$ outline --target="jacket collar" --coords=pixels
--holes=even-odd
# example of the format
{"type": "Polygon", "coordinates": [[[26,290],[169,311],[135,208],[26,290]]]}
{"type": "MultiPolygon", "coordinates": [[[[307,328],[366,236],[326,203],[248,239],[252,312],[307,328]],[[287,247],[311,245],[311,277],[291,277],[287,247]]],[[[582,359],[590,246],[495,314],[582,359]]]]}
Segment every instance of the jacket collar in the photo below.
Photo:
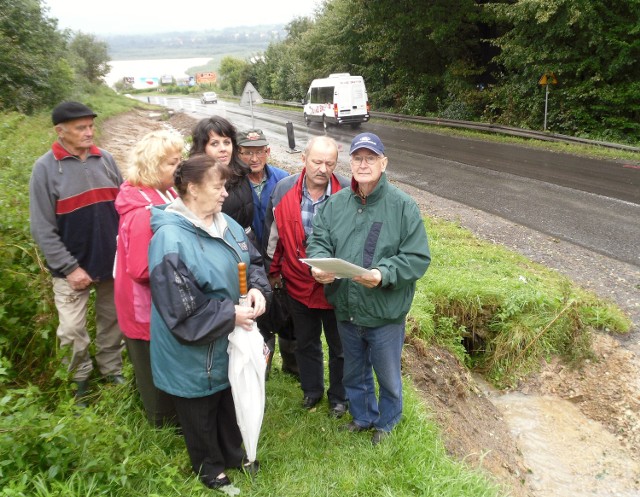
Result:
{"type": "MultiPolygon", "coordinates": [[[[306,166],[301,172],[298,177],[296,183],[296,190],[300,199],[302,195],[303,185],[304,180],[305,182],[306,172],[306,166]]],[[[332,174],[330,179],[331,187],[331,194],[334,194],[342,188],[342,187],[338,178],[335,174],[332,174]]]]}
{"type": "Polygon", "coordinates": [[[369,204],[377,202],[381,198],[385,195],[388,185],[387,177],[385,172],[383,172],[377,184],[372,192],[365,198],[361,197],[359,193],[359,185],[357,181],[352,177],[351,182],[352,195],[357,199],[363,204],[369,204]]]}
{"type": "MultiPolygon", "coordinates": [[[[78,158],[65,149],[59,141],[55,141],[51,147],[56,160],[62,160],[68,158],[78,158]]],[[[100,149],[93,144],[89,150],[89,156],[102,156],[100,149]]]]}
{"type": "Polygon", "coordinates": [[[208,226],[189,209],[183,202],[182,198],[178,198],[166,206],[165,212],[172,212],[181,216],[194,226],[201,229],[214,238],[223,238],[223,235],[227,227],[227,222],[223,214],[221,213],[214,215],[213,224],[208,226]]]}

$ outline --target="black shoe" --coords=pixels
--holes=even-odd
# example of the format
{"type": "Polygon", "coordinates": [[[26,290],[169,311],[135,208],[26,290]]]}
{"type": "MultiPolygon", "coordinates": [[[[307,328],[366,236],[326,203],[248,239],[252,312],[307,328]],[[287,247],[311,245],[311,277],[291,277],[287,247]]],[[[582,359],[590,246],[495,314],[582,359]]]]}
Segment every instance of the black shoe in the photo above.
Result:
{"type": "Polygon", "coordinates": [[[384,439],[388,437],[390,433],[380,430],[376,430],[373,435],[372,438],[372,443],[373,445],[377,445],[381,443],[384,439]]]}
{"type": "Polygon", "coordinates": [[[302,403],[303,408],[309,410],[316,406],[320,401],[322,397],[311,397],[305,396],[303,400],[303,405],[302,403]]]}
{"type": "Polygon", "coordinates": [[[89,393],[89,378],[84,380],[77,380],[73,382],[77,385],[75,396],[75,404],[77,407],[84,408],[88,407],[88,402],[87,398],[89,393]]]}
{"type": "Polygon", "coordinates": [[[338,419],[343,417],[346,413],[348,409],[346,404],[344,403],[331,403],[330,406],[329,412],[329,416],[338,419]]]}
{"type": "Polygon", "coordinates": [[[105,377],[106,381],[109,383],[116,385],[124,385],[126,382],[125,378],[120,374],[115,374],[113,375],[109,375],[105,377]]]}
{"type": "Polygon", "coordinates": [[[201,480],[203,484],[209,488],[213,489],[217,489],[221,488],[225,486],[231,485],[230,479],[226,476],[213,478],[202,477],[201,480]]]}
{"type": "Polygon", "coordinates": [[[363,427],[357,424],[353,421],[349,423],[341,426],[340,430],[349,432],[354,433],[371,430],[370,429],[370,427],[363,427]]]}

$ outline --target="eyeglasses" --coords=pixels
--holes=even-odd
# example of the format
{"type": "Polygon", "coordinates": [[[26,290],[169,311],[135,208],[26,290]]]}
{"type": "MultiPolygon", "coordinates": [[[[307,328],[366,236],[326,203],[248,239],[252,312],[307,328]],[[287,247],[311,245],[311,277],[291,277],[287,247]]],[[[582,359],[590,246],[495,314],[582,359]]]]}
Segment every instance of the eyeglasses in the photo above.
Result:
{"type": "Polygon", "coordinates": [[[245,151],[239,152],[239,155],[245,158],[249,158],[253,156],[257,157],[258,158],[263,158],[267,154],[267,150],[261,150],[257,151],[245,151]]]}
{"type": "Polygon", "coordinates": [[[374,165],[376,162],[380,157],[381,156],[351,156],[350,158],[350,162],[355,165],[359,165],[358,166],[362,164],[363,160],[365,161],[367,165],[374,165]]]}

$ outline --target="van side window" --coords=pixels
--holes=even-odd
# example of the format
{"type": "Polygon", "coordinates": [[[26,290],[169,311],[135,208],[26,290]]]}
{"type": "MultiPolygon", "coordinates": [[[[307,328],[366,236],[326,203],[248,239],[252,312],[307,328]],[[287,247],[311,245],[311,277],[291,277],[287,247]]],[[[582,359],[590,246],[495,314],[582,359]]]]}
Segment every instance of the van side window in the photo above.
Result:
{"type": "Polygon", "coordinates": [[[334,86],[328,87],[315,87],[311,89],[311,96],[310,103],[324,104],[325,103],[333,103],[334,97],[334,86]]]}

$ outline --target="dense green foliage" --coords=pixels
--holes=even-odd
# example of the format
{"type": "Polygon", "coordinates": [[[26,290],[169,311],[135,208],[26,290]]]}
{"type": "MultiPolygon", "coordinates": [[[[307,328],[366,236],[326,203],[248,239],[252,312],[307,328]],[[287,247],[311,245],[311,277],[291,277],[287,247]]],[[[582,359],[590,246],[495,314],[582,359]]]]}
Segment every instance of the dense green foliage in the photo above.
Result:
{"type": "Polygon", "coordinates": [[[105,44],[96,40],[92,35],[74,34],[68,31],[62,32],[57,29],[57,20],[49,18],[40,0],[0,0],[0,110],[30,114],[42,109],[49,108],[64,99],[72,99],[75,95],[86,91],[86,84],[95,84],[108,70],[108,57],[105,44]]]}
{"type": "Polygon", "coordinates": [[[553,72],[559,83],[551,86],[549,121],[554,130],[571,135],[592,134],[611,140],[627,137],[637,141],[640,129],[640,0],[573,0],[517,1],[514,5],[488,5],[499,21],[510,24],[510,30],[494,41],[501,51],[496,60],[505,71],[500,80],[488,113],[503,123],[536,127],[543,117],[543,108],[539,104],[545,87],[533,85],[543,74],[553,72]]]}
{"type": "Polygon", "coordinates": [[[77,57],[74,59],[77,74],[83,76],[90,84],[95,85],[101,83],[102,79],[109,73],[110,67],[108,64],[109,59],[107,43],[97,40],[94,35],[82,33],[81,32],[76,34],[69,45],[70,51],[77,57]]]}
{"type": "Polygon", "coordinates": [[[637,144],[640,127],[640,0],[619,1],[591,0],[431,0],[420,2],[408,0],[327,0],[313,18],[296,19],[287,26],[288,35],[285,40],[272,43],[258,62],[244,61],[251,80],[264,98],[297,102],[304,96],[311,80],[339,71],[362,75],[366,80],[372,109],[456,119],[487,121],[542,130],[544,118],[545,87],[538,83],[543,74],[554,73],[559,83],[550,87],[548,129],[555,132],[637,144]]]}

